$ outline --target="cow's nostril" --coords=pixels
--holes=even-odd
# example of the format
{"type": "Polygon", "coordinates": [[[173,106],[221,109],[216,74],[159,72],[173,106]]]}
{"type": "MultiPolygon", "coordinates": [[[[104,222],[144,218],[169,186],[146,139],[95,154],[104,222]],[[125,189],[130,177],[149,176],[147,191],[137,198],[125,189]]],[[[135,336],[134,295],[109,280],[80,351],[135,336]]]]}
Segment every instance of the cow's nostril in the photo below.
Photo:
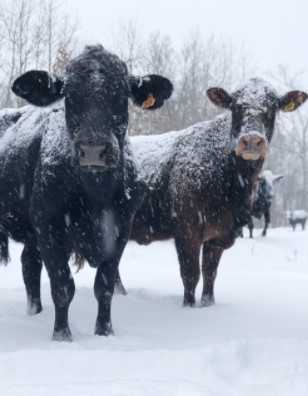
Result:
{"type": "Polygon", "coordinates": [[[103,145],[101,148],[100,154],[99,155],[99,159],[102,160],[103,160],[107,152],[107,145],[103,145]]]}
{"type": "Polygon", "coordinates": [[[85,158],[85,153],[80,147],[78,150],[78,157],[81,158],[85,158]]]}

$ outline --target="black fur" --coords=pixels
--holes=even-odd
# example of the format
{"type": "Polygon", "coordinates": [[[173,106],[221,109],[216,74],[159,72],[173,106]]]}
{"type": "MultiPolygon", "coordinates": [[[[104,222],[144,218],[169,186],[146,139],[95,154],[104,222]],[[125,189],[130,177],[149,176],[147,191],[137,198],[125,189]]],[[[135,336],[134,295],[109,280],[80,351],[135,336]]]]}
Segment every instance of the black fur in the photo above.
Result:
{"type": "Polygon", "coordinates": [[[158,75],[153,74],[143,77],[131,77],[129,81],[130,87],[131,92],[133,101],[139,106],[148,98],[149,93],[152,93],[154,98],[155,98],[155,102],[153,106],[146,108],[149,110],[154,110],[162,106],[165,100],[167,100],[171,95],[173,91],[173,86],[171,82],[167,78],[163,78],[158,75]]]}
{"type": "Polygon", "coordinates": [[[8,236],[25,244],[22,256],[23,273],[28,299],[28,313],[33,314],[41,311],[40,288],[40,276],[43,260],[51,282],[51,292],[55,308],[55,321],[53,340],[71,340],[71,334],[68,323],[68,309],[76,288],[67,262],[72,252],[77,251],[97,270],[94,289],[98,305],[98,313],[95,329],[95,334],[106,335],[113,333],[110,315],[111,301],[113,294],[115,274],[130,232],[133,217],[144,195],[144,183],[139,181],[126,136],[128,117],[129,80],[125,63],[99,46],[89,47],[69,64],[63,86],[55,85],[39,70],[37,79],[34,71],[18,78],[14,84],[15,93],[35,104],[43,106],[64,96],[65,101],[43,111],[30,107],[5,134],[0,153],[0,218],[1,236],[8,236]],[[78,153],[79,144],[94,150],[97,146],[107,148],[99,155],[104,157],[104,166],[83,166],[78,153]]]}
{"type": "Polygon", "coordinates": [[[63,79],[55,75],[52,75],[45,71],[39,70],[33,70],[25,73],[14,81],[12,85],[12,90],[17,96],[21,97],[30,103],[39,106],[46,106],[61,98],[62,97],[63,79]]]}
{"type": "Polygon", "coordinates": [[[302,230],[304,231],[305,230],[305,226],[307,219],[307,214],[306,217],[297,217],[296,212],[291,212],[289,219],[288,219],[290,224],[292,227],[293,231],[295,231],[296,225],[299,224],[302,226],[302,230]]]}
{"type": "Polygon", "coordinates": [[[6,234],[0,233],[0,264],[2,264],[7,265],[7,264],[9,260],[8,240],[8,236],[6,234]]]}
{"type": "MultiPolygon", "coordinates": [[[[256,217],[260,220],[264,215],[264,228],[262,232],[262,236],[266,236],[268,226],[270,222],[270,208],[272,200],[267,196],[266,186],[266,182],[264,178],[260,178],[257,183],[254,189],[253,200],[253,204],[251,212],[251,216],[256,217]]],[[[253,238],[253,227],[254,229],[252,217],[250,218],[248,225],[250,236],[250,238],[253,238]]]]}
{"type": "MultiPolygon", "coordinates": [[[[254,226],[253,223],[252,216],[260,220],[261,220],[264,215],[264,228],[262,232],[262,236],[266,236],[268,227],[271,221],[270,216],[270,209],[274,195],[274,185],[284,176],[280,175],[276,176],[273,175],[273,180],[268,182],[265,176],[260,176],[253,190],[253,202],[252,206],[251,215],[248,224],[250,238],[253,238],[253,230],[254,226]]],[[[265,172],[270,172],[269,170],[265,172]]]]}

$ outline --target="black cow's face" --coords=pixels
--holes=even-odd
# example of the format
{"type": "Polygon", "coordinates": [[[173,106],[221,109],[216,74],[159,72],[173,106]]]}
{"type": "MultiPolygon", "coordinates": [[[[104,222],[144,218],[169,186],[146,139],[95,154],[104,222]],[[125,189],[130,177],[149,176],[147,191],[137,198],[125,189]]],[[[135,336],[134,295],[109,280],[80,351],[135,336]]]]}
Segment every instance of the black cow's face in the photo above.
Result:
{"type": "Polygon", "coordinates": [[[128,75],[126,65],[115,56],[103,51],[98,47],[91,47],[69,63],[63,89],[65,100],[65,113],[67,129],[72,142],[74,162],[86,170],[103,171],[117,166],[121,148],[128,124],[128,100],[129,94],[128,75]]]}
{"type": "Polygon", "coordinates": [[[208,95],[212,102],[221,107],[230,109],[232,113],[232,119],[231,136],[234,142],[234,147],[236,155],[241,157],[245,160],[255,161],[266,156],[267,146],[272,137],[276,113],[280,109],[284,111],[292,111],[299,107],[307,98],[307,94],[300,91],[292,91],[282,97],[278,96],[273,88],[260,79],[252,79],[245,85],[239,89],[232,95],[220,88],[212,88],[208,90],[208,95]]]}
{"type": "Polygon", "coordinates": [[[116,56],[104,50],[101,45],[89,46],[77,57],[70,62],[67,68],[66,75],[62,78],[43,71],[29,71],[15,80],[12,86],[12,91],[32,104],[39,106],[46,106],[59,99],[64,97],[65,107],[65,115],[67,130],[72,143],[72,151],[73,163],[86,171],[103,171],[116,167],[119,161],[124,138],[128,124],[128,101],[129,97],[139,106],[143,109],[155,109],[161,107],[166,99],[170,98],[173,88],[172,83],[162,76],[152,75],[137,78],[128,74],[126,65],[116,56]]]}
{"type": "Polygon", "coordinates": [[[260,176],[257,183],[258,195],[263,197],[269,202],[271,202],[274,196],[273,186],[271,184],[267,184],[266,179],[262,176],[260,176]]]}
{"type": "Polygon", "coordinates": [[[271,202],[274,197],[274,187],[278,181],[280,181],[284,176],[280,174],[279,175],[275,175],[269,170],[265,170],[259,178],[257,183],[258,189],[262,195],[263,196],[265,197],[268,202],[271,202]]]}

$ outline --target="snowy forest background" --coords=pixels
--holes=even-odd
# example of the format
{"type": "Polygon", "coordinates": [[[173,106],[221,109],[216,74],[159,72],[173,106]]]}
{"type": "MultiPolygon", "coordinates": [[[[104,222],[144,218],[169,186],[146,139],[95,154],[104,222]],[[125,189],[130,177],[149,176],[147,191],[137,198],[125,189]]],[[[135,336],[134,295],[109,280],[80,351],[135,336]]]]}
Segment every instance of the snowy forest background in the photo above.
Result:
{"type": "MultiPolygon", "coordinates": [[[[257,65],[257,60],[241,44],[214,36],[202,37],[197,28],[189,34],[179,48],[174,46],[170,36],[148,31],[137,19],[119,23],[102,44],[109,50],[115,53],[127,63],[130,72],[137,74],[158,73],[170,78],[173,82],[175,89],[172,97],[163,108],[155,112],[143,112],[131,107],[129,135],[161,133],[172,130],[179,130],[195,123],[213,118],[220,111],[210,104],[205,91],[211,86],[220,86],[230,91],[249,78],[260,76],[270,81],[281,95],[288,90],[305,88],[300,84],[300,74],[292,74],[282,65],[277,65],[277,69],[261,75],[257,65]]],[[[25,104],[11,93],[10,88],[12,82],[18,75],[33,68],[46,70],[62,75],[69,60],[87,44],[97,44],[85,42],[78,32],[80,25],[76,16],[67,13],[59,0],[0,0],[0,108],[19,107],[25,104]]],[[[302,209],[308,210],[308,114],[307,105],[293,114],[286,114],[282,117],[277,117],[275,133],[264,168],[272,170],[276,174],[283,174],[284,178],[276,188],[276,194],[271,210],[273,226],[286,225],[285,210],[302,209]]]]}

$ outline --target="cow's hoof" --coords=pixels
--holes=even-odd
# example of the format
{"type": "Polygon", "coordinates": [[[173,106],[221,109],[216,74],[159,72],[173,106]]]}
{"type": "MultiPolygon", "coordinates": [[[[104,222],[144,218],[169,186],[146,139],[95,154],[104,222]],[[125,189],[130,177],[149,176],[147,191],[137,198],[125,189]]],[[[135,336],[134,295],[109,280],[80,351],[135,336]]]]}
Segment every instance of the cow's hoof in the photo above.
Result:
{"type": "Polygon", "coordinates": [[[27,311],[27,315],[29,316],[33,316],[41,312],[42,310],[42,306],[40,302],[32,302],[28,301],[27,311]]]}
{"type": "Polygon", "coordinates": [[[206,296],[202,296],[200,306],[203,307],[209,307],[215,304],[215,300],[213,296],[209,296],[205,295],[206,296]]]}
{"type": "Polygon", "coordinates": [[[71,333],[69,329],[65,329],[65,330],[58,331],[54,331],[52,338],[53,341],[68,342],[72,342],[73,340],[71,333]]]}
{"type": "Polygon", "coordinates": [[[114,334],[111,323],[110,323],[103,325],[96,323],[95,330],[95,335],[104,336],[114,335],[114,334]]]}
{"type": "Polygon", "coordinates": [[[187,308],[186,307],[192,308],[196,307],[196,305],[195,301],[183,301],[183,307],[187,308]]]}

